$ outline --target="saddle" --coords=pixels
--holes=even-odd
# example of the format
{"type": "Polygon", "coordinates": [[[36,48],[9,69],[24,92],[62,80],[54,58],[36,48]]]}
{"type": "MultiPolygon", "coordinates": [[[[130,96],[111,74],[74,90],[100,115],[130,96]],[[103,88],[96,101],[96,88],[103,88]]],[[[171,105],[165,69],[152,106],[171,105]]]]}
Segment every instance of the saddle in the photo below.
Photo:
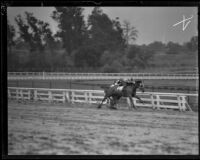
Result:
{"type": "Polygon", "coordinates": [[[115,89],[118,91],[122,91],[124,87],[125,86],[119,86],[115,89]]]}
{"type": "Polygon", "coordinates": [[[126,86],[113,85],[111,85],[112,90],[116,92],[121,92],[124,88],[126,86]]]}

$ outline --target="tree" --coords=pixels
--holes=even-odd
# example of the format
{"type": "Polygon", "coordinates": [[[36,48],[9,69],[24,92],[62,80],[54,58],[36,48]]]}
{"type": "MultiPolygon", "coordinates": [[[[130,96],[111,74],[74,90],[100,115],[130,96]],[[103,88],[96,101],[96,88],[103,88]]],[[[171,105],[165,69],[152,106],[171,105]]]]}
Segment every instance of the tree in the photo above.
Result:
{"type": "Polygon", "coordinates": [[[14,38],[15,36],[15,30],[13,26],[11,25],[10,24],[8,20],[7,27],[7,41],[8,57],[8,66],[12,68],[16,65],[14,64],[17,64],[18,60],[16,56],[16,54],[15,56],[12,52],[12,48],[15,44],[14,38]]]}
{"type": "Polygon", "coordinates": [[[29,43],[29,46],[34,49],[33,43],[32,40],[32,36],[30,32],[29,34],[29,27],[24,21],[21,15],[17,15],[15,18],[15,20],[18,26],[19,30],[20,38],[25,42],[29,43]]]}
{"type": "Polygon", "coordinates": [[[112,62],[115,58],[115,54],[112,54],[112,52],[106,51],[102,54],[102,55],[100,60],[103,67],[105,64],[111,64],[112,62]]]}
{"type": "Polygon", "coordinates": [[[13,46],[15,44],[14,40],[15,34],[15,30],[13,26],[11,25],[10,24],[8,20],[7,27],[7,43],[8,47],[13,46]]]}
{"type": "Polygon", "coordinates": [[[167,52],[165,53],[170,54],[177,54],[181,53],[182,49],[183,49],[181,45],[179,43],[175,43],[170,41],[170,43],[169,41],[166,47],[167,48],[167,52]]]}
{"type": "Polygon", "coordinates": [[[82,13],[83,12],[83,8],[79,7],[55,7],[55,9],[57,10],[53,11],[52,17],[58,24],[59,30],[56,35],[58,37],[63,41],[63,48],[65,48],[68,54],[71,55],[72,52],[77,49],[83,45],[87,38],[87,29],[84,21],[84,17],[82,13]]]}
{"type": "Polygon", "coordinates": [[[189,50],[193,52],[198,50],[198,36],[193,36],[190,40],[190,42],[187,42],[186,45],[189,50]]]}
{"type": "Polygon", "coordinates": [[[15,19],[15,20],[19,28],[19,30],[20,38],[24,40],[23,41],[29,44],[30,54],[28,66],[31,67],[45,67],[45,52],[44,52],[46,45],[53,46],[54,39],[48,23],[42,21],[37,19],[33,14],[34,13],[25,12],[25,21],[19,14],[15,19]]]}
{"type": "Polygon", "coordinates": [[[84,47],[80,47],[80,49],[75,52],[74,57],[74,62],[76,67],[98,67],[100,64],[100,53],[95,49],[89,46],[82,46],[84,47]]]}
{"type": "Polygon", "coordinates": [[[102,67],[102,71],[108,73],[115,73],[123,71],[123,66],[119,61],[115,60],[110,64],[106,64],[102,67]]]}
{"type": "Polygon", "coordinates": [[[138,32],[134,26],[131,26],[130,22],[126,20],[124,20],[123,23],[123,31],[124,37],[126,41],[126,45],[130,44],[131,40],[132,41],[134,42],[138,36],[138,32]]]}
{"type": "Polygon", "coordinates": [[[152,56],[152,51],[148,50],[147,48],[143,48],[137,45],[133,45],[127,50],[126,54],[127,60],[127,65],[130,66],[135,67],[139,67],[144,68],[148,66],[148,63],[150,59],[152,56]]]}
{"type": "Polygon", "coordinates": [[[165,43],[164,45],[163,43],[159,41],[156,41],[151,43],[147,46],[147,48],[155,53],[158,52],[162,52],[163,50],[163,53],[166,49],[165,43]]]}
{"type": "Polygon", "coordinates": [[[119,22],[118,19],[112,20],[109,18],[107,14],[103,13],[103,12],[100,7],[94,7],[94,8],[91,15],[90,14],[88,19],[89,37],[89,44],[95,48],[96,48],[102,53],[107,50],[123,50],[125,46],[125,41],[123,38],[123,31],[119,22]]]}
{"type": "Polygon", "coordinates": [[[29,44],[22,39],[21,37],[17,37],[15,41],[15,49],[20,50],[28,50],[29,48],[29,44]]]}

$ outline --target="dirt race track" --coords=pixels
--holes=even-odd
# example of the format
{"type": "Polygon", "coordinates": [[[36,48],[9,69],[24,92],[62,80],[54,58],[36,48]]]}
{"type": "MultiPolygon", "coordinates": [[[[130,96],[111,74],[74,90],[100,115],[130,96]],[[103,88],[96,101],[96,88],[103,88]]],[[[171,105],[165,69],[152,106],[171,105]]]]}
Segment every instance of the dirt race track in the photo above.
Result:
{"type": "Polygon", "coordinates": [[[13,101],[8,103],[8,154],[11,155],[57,155],[86,155],[98,155],[107,154],[121,155],[128,154],[132,155],[151,154],[155,155],[159,154],[173,154],[177,155],[194,154],[198,154],[198,113],[183,112],[168,110],[161,110],[157,111],[140,109],[131,111],[126,108],[121,108],[118,110],[111,110],[105,107],[99,110],[92,106],[76,104],[36,104],[32,103],[26,104],[18,103],[13,101]]]}

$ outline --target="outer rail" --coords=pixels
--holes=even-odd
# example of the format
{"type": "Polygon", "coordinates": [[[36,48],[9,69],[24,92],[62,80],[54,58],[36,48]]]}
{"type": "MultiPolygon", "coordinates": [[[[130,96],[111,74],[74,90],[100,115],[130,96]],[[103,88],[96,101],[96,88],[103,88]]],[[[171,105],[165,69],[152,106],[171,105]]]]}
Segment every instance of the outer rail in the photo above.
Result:
{"type": "Polygon", "coordinates": [[[61,79],[65,80],[72,79],[70,80],[83,79],[113,79],[125,78],[144,79],[184,79],[186,80],[197,79],[199,78],[199,74],[176,74],[156,73],[76,73],[56,72],[8,72],[8,80],[19,80],[38,79],[45,79],[43,80],[50,79],[61,79]]]}
{"type": "MultiPolygon", "coordinates": [[[[25,100],[41,101],[56,102],[63,102],[61,103],[69,102],[76,103],[74,102],[85,103],[100,103],[104,95],[104,91],[100,90],[88,90],[66,89],[58,89],[36,88],[26,88],[12,87],[8,87],[8,99],[25,100]]],[[[137,94],[141,96],[142,100],[146,102],[144,104],[133,98],[133,100],[136,105],[136,106],[143,107],[152,107],[153,109],[157,108],[176,109],[183,111],[188,110],[192,110],[188,103],[187,102],[186,97],[189,96],[198,96],[198,94],[194,94],[174,93],[169,93],[151,92],[147,92],[143,93],[139,92],[137,94]]],[[[127,102],[130,106],[129,100],[127,97],[127,102]]]]}

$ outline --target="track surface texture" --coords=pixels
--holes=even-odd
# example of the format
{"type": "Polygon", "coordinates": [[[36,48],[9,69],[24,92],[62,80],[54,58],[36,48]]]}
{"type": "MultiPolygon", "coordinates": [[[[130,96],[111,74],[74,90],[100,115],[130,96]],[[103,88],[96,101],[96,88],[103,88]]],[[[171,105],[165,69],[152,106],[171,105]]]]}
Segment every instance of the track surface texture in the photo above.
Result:
{"type": "Polygon", "coordinates": [[[136,110],[129,111],[126,107],[115,110],[111,110],[104,106],[102,109],[97,109],[96,106],[91,106],[80,104],[46,104],[32,103],[24,104],[11,101],[8,104],[8,154],[11,155],[143,155],[147,154],[160,155],[177,155],[198,154],[198,113],[192,112],[183,112],[168,110],[147,110],[140,108],[136,110]]]}

